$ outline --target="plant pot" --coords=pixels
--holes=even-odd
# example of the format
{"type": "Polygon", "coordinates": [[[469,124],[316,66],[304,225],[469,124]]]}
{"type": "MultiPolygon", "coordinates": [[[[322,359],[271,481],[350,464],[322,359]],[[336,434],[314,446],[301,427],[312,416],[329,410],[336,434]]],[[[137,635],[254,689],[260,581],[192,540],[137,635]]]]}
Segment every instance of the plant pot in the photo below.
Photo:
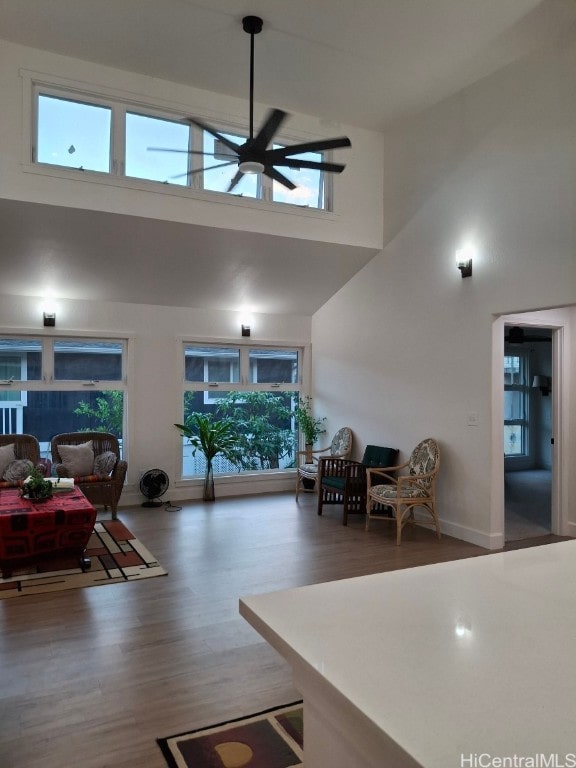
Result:
{"type": "Polygon", "coordinates": [[[313,462],[313,443],[309,443],[305,444],[305,463],[310,464],[314,463],[313,462]]]}
{"type": "Polygon", "coordinates": [[[206,468],[203,489],[203,501],[215,501],[215,494],[213,472],[213,468],[211,463],[209,463],[206,468]]]}
{"type": "Polygon", "coordinates": [[[53,495],[52,494],[48,495],[39,496],[31,495],[23,492],[22,497],[25,499],[30,501],[35,504],[46,502],[52,499],[53,495]]]}

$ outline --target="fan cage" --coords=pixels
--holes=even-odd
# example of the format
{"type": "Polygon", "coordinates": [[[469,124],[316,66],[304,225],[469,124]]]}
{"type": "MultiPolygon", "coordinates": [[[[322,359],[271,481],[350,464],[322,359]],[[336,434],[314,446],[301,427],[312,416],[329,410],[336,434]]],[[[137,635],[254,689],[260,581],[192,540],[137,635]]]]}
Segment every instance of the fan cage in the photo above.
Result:
{"type": "Polygon", "coordinates": [[[140,480],[139,486],[141,494],[146,497],[147,501],[141,506],[150,507],[160,506],[163,502],[158,499],[167,492],[169,485],[169,479],[167,473],[163,470],[156,468],[144,472],[140,480]]]}

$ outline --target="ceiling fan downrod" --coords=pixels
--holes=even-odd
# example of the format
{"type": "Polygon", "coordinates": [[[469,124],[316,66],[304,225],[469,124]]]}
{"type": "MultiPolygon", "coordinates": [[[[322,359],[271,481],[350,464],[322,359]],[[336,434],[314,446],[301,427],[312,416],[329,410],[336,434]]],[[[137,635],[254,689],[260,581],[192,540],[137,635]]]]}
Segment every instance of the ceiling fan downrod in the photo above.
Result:
{"type": "Polygon", "coordinates": [[[250,35],[250,82],[249,105],[249,136],[252,140],[254,136],[254,118],[253,114],[254,110],[254,35],[258,34],[262,31],[263,21],[260,17],[248,15],[244,17],[242,21],[243,30],[250,35]]]}

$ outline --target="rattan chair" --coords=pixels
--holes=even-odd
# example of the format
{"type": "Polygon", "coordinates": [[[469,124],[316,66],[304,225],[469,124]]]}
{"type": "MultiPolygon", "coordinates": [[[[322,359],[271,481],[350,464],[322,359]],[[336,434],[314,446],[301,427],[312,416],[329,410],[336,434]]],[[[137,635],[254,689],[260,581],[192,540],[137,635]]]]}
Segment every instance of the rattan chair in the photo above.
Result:
{"type": "Polygon", "coordinates": [[[296,476],[296,499],[298,499],[300,490],[310,492],[315,490],[319,463],[319,459],[325,454],[333,458],[347,458],[350,454],[352,449],[353,437],[352,430],[348,427],[342,427],[335,434],[329,446],[322,449],[299,451],[297,455],[298,459],[303,462],[297,467],[296,476]]]}
{"type": "MultiPolygon", "coordinates": [[[[46,462],[41,459],[39,443],[35,436],[28,434],[0,434],[0,448],[12,444],[14,445],[14,454],[16,460],[27,460],[31,462],[35,468],[39,469],[44,475],[49,474],[49,462],[46,462]]],[[[0,488],[5,488],[17,486],[19,483],[11,483],[0,478],[0,488]]]]}
{"type": "Polygon", "coordinates": [[[102,476],[93,474],[75,477],[74,481],[93,505],[103,505],[106,510],[109,506],[112,512],[112,519],[116,519],[118,503],[123,489],[127,471],[127,462],[120,458],[119,440],[112,434],[100,432],[78,432],[59,434],[52,438],[51,445],[52,458],[57,476],[62,477],[70,477],[63,463],[60,451],[60,446],[69,445],[77,446],[92,440],[94,458],[109,451],[113,452],[116,456],[116,462],[109,476],[102,476]]]}
{"type": "Polygon", "coordinates": [[[371,519],[382,519],[396,524],[396,544],[401,545],[402,530],[406,524],[425,522],[415,518],[414,510],[419,507],[429,516],[435,528],[439,540],[441,536],[439,518],[436,510],[435,487],[440,465],[440,453],[437,441],[429,437],[417,445],[406,463],[393,469],[397,470],[408,469],[407,475],[391,475],[392,468],[367,469],[366,528],[368,530],[371,519]],[[392,510],[392,515],[383,513],[382,508],[392,510]]]}

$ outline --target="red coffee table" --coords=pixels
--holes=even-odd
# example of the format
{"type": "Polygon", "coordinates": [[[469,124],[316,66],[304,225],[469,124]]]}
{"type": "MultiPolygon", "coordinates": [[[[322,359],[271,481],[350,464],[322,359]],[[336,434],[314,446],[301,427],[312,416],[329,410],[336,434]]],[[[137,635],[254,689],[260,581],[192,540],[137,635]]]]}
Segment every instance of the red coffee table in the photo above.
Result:
{"type": "Polygon", "coordinates": [[[96,510],[77,487],[69,491],[57,491],[49,501],[35,503],[22,497],[18,489],[8,489],[0,490],[0,568],[2,572],[2,578],[10,578],[15,567],[26,564],[58,554],[78,554],[83,571],[90,567],[90,560],[83,556],[95,523],[96,510]]]}

